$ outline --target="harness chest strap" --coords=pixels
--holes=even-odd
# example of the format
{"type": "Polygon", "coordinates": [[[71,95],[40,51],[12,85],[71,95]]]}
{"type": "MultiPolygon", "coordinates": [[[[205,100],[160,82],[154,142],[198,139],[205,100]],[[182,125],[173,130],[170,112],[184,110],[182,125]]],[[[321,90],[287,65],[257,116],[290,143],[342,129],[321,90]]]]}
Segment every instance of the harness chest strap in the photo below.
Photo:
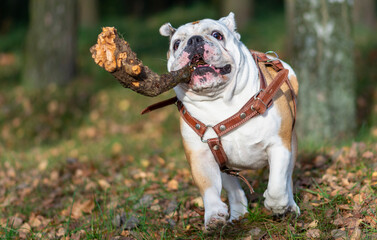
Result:
{"type": "Polygon", "coordinates": [[[248,101],[237,113],[212,127],[204,124],[189,114],[182,102],[178,101],[177,106],[182,117],[187,124],[198,134],[202,141],[208,144],[221,170],[226,172],[226,164],[228,159],[221,143],[221,137],[254,117],[264,113],[272,104],[272,99],[283,83],[287,81],[288,71],[287,69],[283,69],[278,73],[273,81],[266,88],[261,90],[248,101]],[[217,135],[217,138],[213,138],[205,140],[204,136],[208,128],[212,128],[217,135]]]}

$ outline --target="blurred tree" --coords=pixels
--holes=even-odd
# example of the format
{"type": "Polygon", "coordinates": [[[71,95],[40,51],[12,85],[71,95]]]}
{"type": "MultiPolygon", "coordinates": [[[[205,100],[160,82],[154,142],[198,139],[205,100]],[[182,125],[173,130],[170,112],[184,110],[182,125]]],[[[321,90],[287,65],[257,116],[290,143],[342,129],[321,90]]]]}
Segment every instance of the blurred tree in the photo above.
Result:
{"type": "Polygon", "coordinates": [[[284,1],[285,5],[284,7],[285,9],[285,13],[286,29],[286,33],[285,42],[286,40],[284,55],[288,57],[286,58],[292,58],[293,44],[294,38],[293,40],[294,32],[294,27],[293,25],[295,13],[294,15],[294,9],[295,3],[294,5],[295,0],[286,0],[284,1]]]}
{"type": "Polygon", "coordinates": [[[320,144],[332,140],[338,140],[342,137],[353,134],[355,127],[355,86],[352,32],[352,1],[343,1],[323,0],[319,1],[305,0],[294,0],[294,7],[295,17],[292,23],[294,27],[294,51],[293,64],[299,79],[300,86],[299,97],[298,133],[303,142],[320,144]]]}
{"type": "Polygon", "coordinates": [[[375,0],[355,0],[354,3],[354,19],[356,23],[363,24],[371,28],[375,28],[377,23],[376,16],[376,5],[375,0]]]}
{"type": "Polygon", "coordinates": [[[22,25],[27,23],[28,19],[28,0],[2,0],[1,2],[0,13],[0,34],[7,33],[7,32],[12,30],[18,25],[22,25]]]}
{"type": "Polygon", "coordinates": [[[98,5],[99,4],[98,0],[80,0],[78,1],[79,5],[79,19],[80,25],[87,28],[91,28],[96,26],[98,22],[99,18],[98,5]]]}
{"type": "Polygon", "coordinates": [[[242,29],[246,24],[253,16],[254,12],[253,13],[254,5],[254,0],[222,0],[222,9],[221,11],[223,16],[227,16],[230,12],[234,12],[238,28],[242,29]]]}
{"type": "Polygon", "coordinates": [[[77,4],[76,0],[30,0],[30,22],[29,29],[26,41],[25,64],[23,74],[23,82],[25,86],[34,88],[43,87],[50,83],[64,84],[70,81],[74,76],[75,70],[76,38],[76,30],[77,26],[76,16],[77,4]]]}

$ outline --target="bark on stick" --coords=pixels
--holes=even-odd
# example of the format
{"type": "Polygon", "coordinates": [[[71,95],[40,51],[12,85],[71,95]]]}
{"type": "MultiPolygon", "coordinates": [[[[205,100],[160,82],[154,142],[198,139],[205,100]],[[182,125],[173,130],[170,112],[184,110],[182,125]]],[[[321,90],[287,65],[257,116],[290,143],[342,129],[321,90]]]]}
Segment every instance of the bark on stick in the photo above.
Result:
{"type": "Polygon", "coordinates": [[[167,74],[159,75],[151,70],[148,66],[144,66],[142,62],[131,49],[126,41],[118,36],[117,31],[114,27],[104,27],[98,36],[97,43],[89,49],[96,64],[100,66],[113,75],[123,86],[143,95],[153,97],[171,89],[181,82],[186,82],[190,81],[191,71],[188,65],[180,70],[171,72],[167,74]]]}

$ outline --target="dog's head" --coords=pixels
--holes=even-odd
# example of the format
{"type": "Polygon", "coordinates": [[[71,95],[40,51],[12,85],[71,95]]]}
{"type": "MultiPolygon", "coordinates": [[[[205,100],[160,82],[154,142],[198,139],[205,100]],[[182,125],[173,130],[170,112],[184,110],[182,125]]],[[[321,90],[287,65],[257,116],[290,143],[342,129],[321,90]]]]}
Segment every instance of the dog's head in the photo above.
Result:
{"type": "Polygon", "coordinates": [[[192,68],[191,82],[181,85],[187,90],[193,91],[199,94],[218,92],[226,86],[233,78],[238,66],[237,62],[240,54],[240,35],[236,31],[236,25],[233,12],[228,15],[218,20],[206,19],[186,24],[176,29],[168,23],[161,26],[160,31],[161,35],[170,37],[170,45],[168,53],[168,71],[174,71],[178,70],[188,65],[192,68]]]}

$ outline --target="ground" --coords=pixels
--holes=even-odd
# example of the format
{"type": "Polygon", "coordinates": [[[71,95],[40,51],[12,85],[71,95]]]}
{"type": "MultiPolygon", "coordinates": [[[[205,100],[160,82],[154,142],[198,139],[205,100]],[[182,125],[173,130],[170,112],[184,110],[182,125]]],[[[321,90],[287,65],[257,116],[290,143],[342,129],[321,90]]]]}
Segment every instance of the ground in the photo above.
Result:
{"type": "MultiPolygon", "coordinates": [[[[213,235],[203,235],[202,203],[197,190],[193,183],[184,155],[179,134],[178,113],[174,105],[142,117],[138,113],[148,104],[155,101],[132,93],[128,90],[118,87],[102,90],[90,95],[90,81],[63,90],[53,86],[42,92],[28,92],[19,87],[1,96],[2,111],[13,117],[3,123],[2,134],[0,181],[0,201],[1,205],[0,232],[4,239],[14,238],[27,239],[52,238],[79,239],[170,239],[174,238],[187,239],[207,238],[238,239],[250,239],[250,235],[257,239],[332,238],[352,237],[359,240],[362,236],[377,237],[376,224],[377,197],[375,191],[377,183],[377,144],[372,143],[354,142],[343,146],[323,148],[314,152],[300,151],[294,174],[295,197],[301,209],[301,216],[297,218],[291,215],[281,218],[276,218],[264,208],[262,195],[267,183],[268,169],[257,171],[246,171],[245,175],[254,186],[256,193],[249,197],[250,203],[249,215],[233,226],[228,226],[213,235]],[[61,140],[55,137],[55,132],[60,132],[61,140]],[[19,113],[14,116],[13,109],[19,113]]],[[[227,201],[225,193],[222,200],[227,201]]]]}

